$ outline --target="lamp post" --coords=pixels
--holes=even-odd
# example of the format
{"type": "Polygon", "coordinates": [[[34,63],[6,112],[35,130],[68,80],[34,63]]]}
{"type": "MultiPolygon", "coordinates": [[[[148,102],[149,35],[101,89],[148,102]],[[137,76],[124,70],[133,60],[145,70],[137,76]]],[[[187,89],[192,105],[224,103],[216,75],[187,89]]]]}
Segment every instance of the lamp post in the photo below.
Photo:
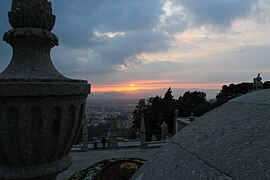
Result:
{"type": "Polygon", "coordinates": [[[8,179],[55,180],[58,173],[67,169],[72,164],[72,159],[68,154],[80,128],[84,113],[86,98],[90,91],[90,85],[85,80],[76,80],[68,78],[59,73],[53,65],[50,55],[50,51],[53,47],[58,45],[58,38],[51,32],[55,23],[55,17],[52,13],[51,3],[46,0],[12,0],[12,5],[11,10],[8,15],[10,24],[13,28],[4,35],[3,40],[12,46],[13,52],[11,61],[7,68],[0,75],[0,179],[8,179]]]}

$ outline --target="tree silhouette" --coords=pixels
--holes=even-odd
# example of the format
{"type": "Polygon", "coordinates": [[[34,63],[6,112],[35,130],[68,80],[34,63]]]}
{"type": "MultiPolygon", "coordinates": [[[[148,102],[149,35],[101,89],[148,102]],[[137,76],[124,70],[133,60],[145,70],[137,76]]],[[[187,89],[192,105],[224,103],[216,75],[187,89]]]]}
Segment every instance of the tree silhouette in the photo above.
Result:
{"type": "MultiPolygon", "coordinates": [[[[247,93],[251,91],[253,87],[253,83],[247,83],[243,82],[238,84],[223,85],[220,91],[217,95],[215,100],[206,101],[206,93],[201,91],[186,92],[176,100],[174,98],[172,94],[172,89],[169,87],[165,93],[164,98],[162,98],[159,96],[151,97],[146,100],[144,99],[140,99],[134,110],[133,115],[133,127],[136,129],[140,127],[141,118],[144,114],[145,122],[146,132],[146,136],[147,142],[151,140],[152,135],[156,135],[157,139],[161,139],[161,132],[160,125],[165,121],[168,125],[168,129],[169,133],[173,134],[174,130],[174,115],[175,109],[178,109],[180,116],[185,117],[190,117],[192,110],[195,116],[200,116],[213,109],[225,103],[229,100],[236,97],[247,93]]],[[[270,82],[268,81],[264,83],[264,88],[270,88],[270,82]]]]}
{"type": "Polygon", "coordinates": [[[162,101],[162,107],[161,112],[162,118],[162,122],[159,123],[161,124],[164,120],[168,125],[168,131],[169,133],[173,133],[174,131],[174,117],[175,113],[174,112],[176,108],[176,104],[174,99],[173,98],[172,91],[170,87],[169,87],[165,94],[165,95],[162,101]]]}
{"type": "Polygon", "coordinates": [[[147,108],[145,99],[140,99],[135,108],[133,112],[133,122],[132,122],[134,127],[137,129],[138,128],[140,128],[140,126],[142,115],[144,115],[146,111],[146,107],[147,108]]]}
{"type": "MultiPolygon", "coordinates": [[[[206,103],[206,95],[204,92],[198,91],[196,91],[192,92],[188,91],[184,93],[182,97],[181,95],[178,100],[178,104],[177,108],[179,111],[180,116],[182,116],[186,117],[190,116],[190,115],[193,110],[193,113],[195,109],[198,108],[198,105],[202,105],[202,104],[206,103]]],[[[200,115],[206,112],[204,111],[205,112],[200,112],[200,115]]],[[[195,115],[197,115],[196,112],[195,115]]]]}

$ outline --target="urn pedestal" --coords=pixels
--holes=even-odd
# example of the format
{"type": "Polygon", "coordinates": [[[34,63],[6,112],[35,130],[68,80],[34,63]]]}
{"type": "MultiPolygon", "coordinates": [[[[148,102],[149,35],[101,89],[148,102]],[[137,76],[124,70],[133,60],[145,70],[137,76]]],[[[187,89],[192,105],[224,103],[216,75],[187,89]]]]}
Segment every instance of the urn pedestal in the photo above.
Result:
{"type": "Polygon", "coordinates": [[[23,8],[33,4],[32,12],[37,7],[46,6],[49,13],[51,5],[47,0],[29,0],[21,1],[18,6],[18,0],[13,0],[12,5],[13,10],[9,14],[11,23],[14,28],[5,34],[3,40],[10,44],[13,49],[12,59],[9,65],[0,75],[0,179],[56,180],[57,174],[67,169],[72,164],[72,159],[68,154],[80,129],[84,114],[86,98],[90,91],[90,85],[85,80],[76,80],[68,78],[59,73],[53,65],[50,55],[50,49],[59,44],[56,36],[50,32],[54,24],[54,16],[50,16],[50,23],[37,23],[32,26],[28,21],[23,21],[29,24],[25,28],[23,23],[18,25],[19,20],[16,15],[17,7],[23,8]]]}

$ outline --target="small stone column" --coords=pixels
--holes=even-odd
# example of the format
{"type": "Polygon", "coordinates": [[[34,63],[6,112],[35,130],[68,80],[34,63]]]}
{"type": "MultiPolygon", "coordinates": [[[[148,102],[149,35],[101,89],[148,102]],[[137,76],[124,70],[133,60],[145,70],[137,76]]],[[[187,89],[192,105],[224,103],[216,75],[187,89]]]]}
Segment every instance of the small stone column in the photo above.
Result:
{"type": "Polygon", "coordinates": [[[177,108],[175,111],[174,124],[174,134],[176,134],[178,129],[178,126],[177,119],[179,115],[179,111],[177,108]]]}
{"type": "Polygon", "coordinates": [[[162,140],[166,140],[168,131],[168,127],[166,123],[165,124],[165,120],[161,126],[162,136],[162,140]]]}
{"type": "Polygon", "coordinates": [[[140,129],[140,133],[141,147],[143,148],[147,147],[146,144],[146,133],[145,122],[144,117],[142,114],[140,129]]]}
{"type": "Polygon", "coordinates": [[[136,137],[136,141],[140,141],[140,136],[139,127],[136,131],[136,135],[135,133],[136,137]]]}

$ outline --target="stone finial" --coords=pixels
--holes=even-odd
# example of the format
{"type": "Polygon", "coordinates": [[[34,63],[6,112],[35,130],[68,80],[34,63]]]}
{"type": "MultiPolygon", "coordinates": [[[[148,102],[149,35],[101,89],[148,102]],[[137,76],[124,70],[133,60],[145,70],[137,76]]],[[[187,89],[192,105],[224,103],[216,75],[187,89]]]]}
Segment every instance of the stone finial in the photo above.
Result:
{"type": "Polygon", "coordinates": [[[53,29],[55,22],[55,15],[52,14],[52,4],[46,0],[12,0],[12,5],[11,10],[8,14],[9,20],[10,25],[14,28],[28,28],[26,27],[34,28],[38,28],[50,31],[53,29]]]}
{"type": "Polygon", "coordinates": [[[144,115],[142,115],[141,120],[140,131],[141,133],[145,133],[146,131],[145,123],[145,119],[144,115]]]}
{"type": "Polygon", "coordinates": [[[141,119],[140,132],[141,146],[143,148],[147,147],[146,143],[145,145],[146,139],[146,134],[145,121],[143,113],[141,119]]]}
{"type": "Polygon", "coordinates": [[[166,138],[168,131],[168,127],[166,123],[164,122],[166,121],[164,121],[161,126],[162,136],[162,140],[166,140],[166,138]]]}

